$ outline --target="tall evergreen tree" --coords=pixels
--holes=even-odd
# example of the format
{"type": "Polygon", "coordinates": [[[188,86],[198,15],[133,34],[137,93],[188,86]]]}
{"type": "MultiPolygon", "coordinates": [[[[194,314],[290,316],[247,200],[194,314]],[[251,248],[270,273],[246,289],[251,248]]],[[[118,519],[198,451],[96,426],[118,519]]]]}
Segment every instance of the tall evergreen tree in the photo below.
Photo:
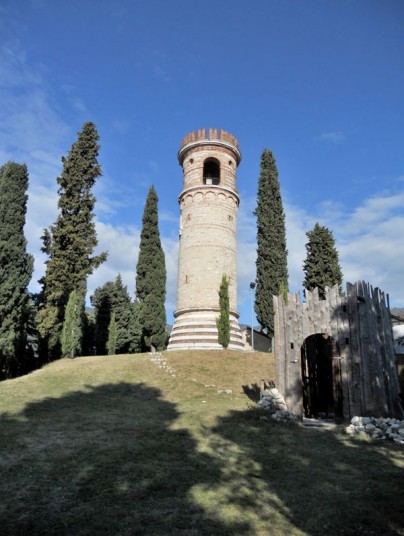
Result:
{"type": "Polygon", "coordinates": [[[319,295],[322,300],[325,296],[325,287],[332,287],[338,283],[340,292],[342,292],[342,281],[343,277],[341,268],[339,262],[339,257],[332,232],[326,227],[316,223],[313,229],[306,233],[309,240],[306,246],[307,255],[303,265],[303,269],[305,273],[305,278],[302,284],[306,290],[312,290],[317,287],[319,290],[319,295]]]}
{"type": "Polygon", "coordinates": [[[94,290],[94,294],[90,298],[90,299],[95,311],[95,339],[94,343],[96,348],[97,355],[107,355],[108,328],[110,323],[112,312],[113,302],[114,286],[114,282],[108,282],[94,290]]]}
{"type": "Polygon", "coordinates": [[[119,273],[114,284],[114,292],[112,304],[112,310],[115,315],[117,335],[116,336],[116,354],[128,353],[130,348],[133,333],[131,331],[133,321],[132,317],[133,313],[132,305],[128,290],[126,285],[123,285],[122,279],[119,273]]]}
{"type": "Polygon", "coordinates": [[[82,355],[83,325],[84,311],[84,297],[80,291],[74,290],[70,293],[67,305],[65,309],[65,316],[62,333],[61,344],[62,356],[73,358],[82,355]]]}
{"type": "Polygon", "coordinates": [[[112,314],[115,314],[116,330],[117,330],[115,354],[119,354],[131,352],[137,345],[135,341],[136,337],[134,324],[135,320],[133,317],[135,311],[128,292],[127,286],[123,284],[120,273],[114,282],[107,282],[103,286],[96,289],[91,297],[91,302],[95,309],[95,343],[98,355],[104,355],[107,351],[108,327],[110,324],[112,314]]]}
{"type": "Polygon", "coordinates": [[[257,317],[262,329],[272,338],[274,331],[274,323],[273,296],[278,295],[288,289],[288,277],[286,239],[285,218],[275,159],[271,151],[265,149],[261,156],[260,174],[258,183],[257,206],[254,213],[257,218],[257,254],[256,269],[257,267],[255,310],[257,317]]]}
{"type": "Polygon", "coordinates": [[[27,167],[13,162],[9,162],[0,168],[0,379],[16,376],[28,371],[30,366],[27,362],[27,327],[30,312],[29,295],[27,288],[33,272],[33,257],[25,251],[27,243],[24,233],[24,229],[26,214],[28,179],[27,167]]]}
{"type": "Polygon", "coordinates": [[[112,313],[110,323],[108,329],[108,341],[107,343],[108,355],[116,355],[117,335],[118,335],[117,330],[117,326],[116,322],[115,313],[112,313]]]}
{"type": "Polygon", "coordinates": [[[83,322],[83,330],[82,351],[82,355],[95,355],[95,320],[94,316],[93,311],[85,309],[84,311],[83,322]]]}
{"type": "Polygon", "coordinates": [[[216,321],[218,332],[218,342],[223,348],[227,348],[229,344],[230,340],[230,314],[229,291],[229,282],[226,276],[224,274],[222,278],[219,291],[219,307],[220,311],[218,319],[216,321]]]}
{"type": "Polygon", "coordinates": [[[131,341],[130,340],[129,351],[131,353],[140,353],[142,350],[142,331],[140,323],[140,306],[139,301],[135,299],[131,305],[132,311],[130,327],[131,341]]]}
{"type": "Polygon", "coordinates": [[[60,341],[65,309],[70,293],[75,289],[85,295],[87,278],[106,258],[106,252],[94,257],[93,252],[97,242],[93,211],[96,200],[91,190],[102,171],[97,159],[99,148],[98,142],[99,137],[94,124],[88,121],[83,126],[67,157],[62,157],[63,169],[61,176],[57,180],[59,187],[59,198],[58,203],[59,215],[54,225],[43,232],[43,250],[49,257],[46,263],[46,272],[41,281],[43,286],[41,298],[42,302],[39,313],[39,330],[42,340],[42,350],[48,359],[54,359],[60,356],[60,341]]]}
{"type": "Polygon", "coordinates": [[[142,222],[142,227],[138,260],[136,274],[136,295],[139,302],[139,319],[142,332],[142,343],[143,349],[153,346],[159,350],[164,349],[167,343],[165,306],[166,286],[166,276],[165,257],[161,244],[158,223],[158,198],[153,185],[149,191],[144,210],[142,222]]]}

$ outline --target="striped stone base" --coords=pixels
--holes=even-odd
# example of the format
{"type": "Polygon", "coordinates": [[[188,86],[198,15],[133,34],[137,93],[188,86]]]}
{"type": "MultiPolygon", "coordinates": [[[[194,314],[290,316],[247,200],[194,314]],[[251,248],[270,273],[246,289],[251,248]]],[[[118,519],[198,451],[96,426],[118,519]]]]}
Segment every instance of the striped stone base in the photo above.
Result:
{"type": "MultiPolygon", "coordinates": [[[[218,344],[218,331],[216,325],[216,320],[219,314],[219,310],[205,309],[190,309],[178,311],[174,314],[176,318],[171,333],[167,350],[212,349],[221,350],[222,346],[218,344]]],[[[231,312],[230,317],[231,330],[230,335],[230,341],[228,349],[241,350],[245,350],[240,328],[238,322],[238,315],[231,312]]]]}

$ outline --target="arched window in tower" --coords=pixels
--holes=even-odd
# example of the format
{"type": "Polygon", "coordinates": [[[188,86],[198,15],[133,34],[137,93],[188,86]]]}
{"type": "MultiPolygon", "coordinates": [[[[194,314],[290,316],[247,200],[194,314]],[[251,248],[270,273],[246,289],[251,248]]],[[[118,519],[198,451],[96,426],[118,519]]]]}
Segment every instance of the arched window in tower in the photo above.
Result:
{"type": "Polygon", "coordinates": [[[203,184],[210,185],[218,185],[220,182],[220,161],[215,158],[209,158],[204,161],[203,174],[203,184]]]}

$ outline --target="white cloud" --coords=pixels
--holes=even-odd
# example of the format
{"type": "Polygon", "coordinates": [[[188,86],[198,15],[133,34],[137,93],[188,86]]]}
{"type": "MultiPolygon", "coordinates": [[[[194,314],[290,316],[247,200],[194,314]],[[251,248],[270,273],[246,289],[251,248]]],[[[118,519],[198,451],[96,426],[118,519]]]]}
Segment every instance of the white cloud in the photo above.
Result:
{"type": "Polygon", "coordinates": [[[316,137],[318,138],[317,139],[321,141],[326,141],[334,143],[339,143],[345,140],[345,135],[340,131],[328,131],[330,132],[325,132],[316,137]]]}
{"type": "Polygon", "coordinates": [[[108,259],[88,278],[88,295],[92,294],[96,288],[102,285],[108,281],[114,281],[119,272],[121,274],[123,282],[128,286],[129,293],[133,298],[135,286],[135,275],[139,244],[140,240],[140,231],[134,226],[115,226],[109,223],[108,224],[96,221],[96,229],[98,241],[97,253],[108,251],[108,259]]]}
{"type": "Polygon", "coordinates": [[[372,230],[373,226],[378,226],[383,221],[389,220],[398,212],[402,213],[404,205],[404,192],[393,195],[382,194],[365,200],[361,206],[357,207],[346,223],[347,232],[352,233],[366,233],[372,230]]]}

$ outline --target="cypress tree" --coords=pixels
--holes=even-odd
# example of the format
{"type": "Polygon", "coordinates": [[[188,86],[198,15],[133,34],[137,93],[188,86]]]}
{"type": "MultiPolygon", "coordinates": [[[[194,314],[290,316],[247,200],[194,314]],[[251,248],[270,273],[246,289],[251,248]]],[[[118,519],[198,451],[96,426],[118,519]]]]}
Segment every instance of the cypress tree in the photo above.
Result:
{"type": "Polygon", "coordinates": [[[142,347],[145,349],[152,346],[159,350],[164,349],[167,343],[165,306],[166,286],[166,276],[165,257],[161,244],[158,223],[158,198],[153,185],[149,191],[143,214],[139,253],[136,274],[136,296],[139,302],[139,320],[142,333],[142,347]]]}
{"type": "Polygon", "coordinates": [[[116,327],[117,332],[116,339],[116,354],[128,353],[131,343],[132,335],[131,331],[133,310],[131,300],[128,291],[127,286],[123,284],[122,279],[119,273],[114,284],[112,303],[112,310],[115,315],[116,327]]]}
{"type": "Polygon", "coordinates": [[[140,324],[140,306],[139,301],[135,299],[131,306],[132,312],[131,317],[130,330],[131,342],[130,340],[129,351],[131,353],[140,353],[142,350],[142,332],[140,324]]]}
{"type": "Polygon", "coordinates": [[[90,297],[91,303],[95,310],[95,337],[96,355],[107,355],[108,328],[110,323],[112,312],[113,291],[114,283],[112,282],[108,282],[94,290],[94,294],[90,297]]]}
{"type": "Polygon", "coordinates": [[[338,283],[340,294],[342,291],[342,281],[343,277],[341,268],[339,262],[339,257],[332,232],[326,227],[316,223],[313,229],[305,234],[309,238],[306,248],[307,255],[303,265],[303,269],[305,273],[305,278],[302,284],[306,290],[312,290],[317,287],[319,290],[319,298],[325,299],[325,286],[330,288],[338,283]]]}
{"type": "Polygon", "coordinates": [[[89,311],[85,308],[83,319],[83,330],[82,351],[82,355],[95,355],[95,321],[93,311],[89,311]]]}
{"type": "Polygon", "coordinates": [[[79,291],[74,290],[70,293],[65,312],[65,316],[62,333],[61,342],[62,356],[73,358],[82,354],[83,325],[84,309],[84,297],[79,291]]]}
{"type": "Polygon", "coordinates": [[[27,328],[30,312],[29,294],[27,288],[33,272],[33,257],[25,251],[27,243],[24,233],[27,200],[28,174],[26,165],[9,162],[0,168],[0,379],[14,377],[28,371],[30,366],[27,362],[27,328]]]}
{"type": "Polygon", "coordinates": [[[115,354],[120,354],[134,351],[138,346],[134,314],[136,312],[131,301],[128,291],[127,286],[123,284],[120,273],[114,282],[107,282],[103,286],[96,289],[90,299],[95,309],[95,343],[98,355],[103,355],[107,352],[108,330],[110,323],[112,314],[115,314],[116,330],[116,343],[115,354]]]}
{"type": "Polygon", "coordinates": [[[278,178],[278,173],[275,159],[271,151],[265,149],[261,156],[260,173],[258,185],[257,206],[254,213],[257,218],[257,252],[256,269],[257,267],[255,310],[257,317],[262,329],[272,338],[274,331],[274,322],[273,297],[286,292],[288,288],[288,277],[286,239],[285,217],[278,178]]]}
{"type": "Polygon", "coordinates": [[[229,344],[230,340],[230,318],[229,289],[229,283],[227,278],[224,274],[222,278],[219,291],[219,306],[220,312],[219,317],[216,321],[218,332],[218,343],[224,347],[222,348],[227,348],[229,344]]]}
{"type": "Polygon", "coordinates": [[[50,257],[46,262],[46,274],[41,280],[42,288],[38,327],[42,340],[42,351],[49,360],[60,356],[60,341],[65,309],[70,293],[75,289],[84,296],[86,292],[87,277],[106,259],[106,252],[94,257],[93,252],[97,244],[93,210],[96,200],[91,191],[97,179],[101,174],[101,168],[97,160],[99,148],[98,142],[99,137],[94,124],[88,121],[83,126],[67,157],[62,157],[63,169],[61,176],[57,180],[59,187],[59,198],[58,203],[59,215],[54,225],[44,231],[42,251],[50,257]]]}
{"type": "Polygon", "coordinates": [[[117,326],[115,317],[115,313],[112,313],[110,323],[108,329],[108,341],[107,343],[108,355],[115,355],[116,353],[117,337],[117,326]]]}

